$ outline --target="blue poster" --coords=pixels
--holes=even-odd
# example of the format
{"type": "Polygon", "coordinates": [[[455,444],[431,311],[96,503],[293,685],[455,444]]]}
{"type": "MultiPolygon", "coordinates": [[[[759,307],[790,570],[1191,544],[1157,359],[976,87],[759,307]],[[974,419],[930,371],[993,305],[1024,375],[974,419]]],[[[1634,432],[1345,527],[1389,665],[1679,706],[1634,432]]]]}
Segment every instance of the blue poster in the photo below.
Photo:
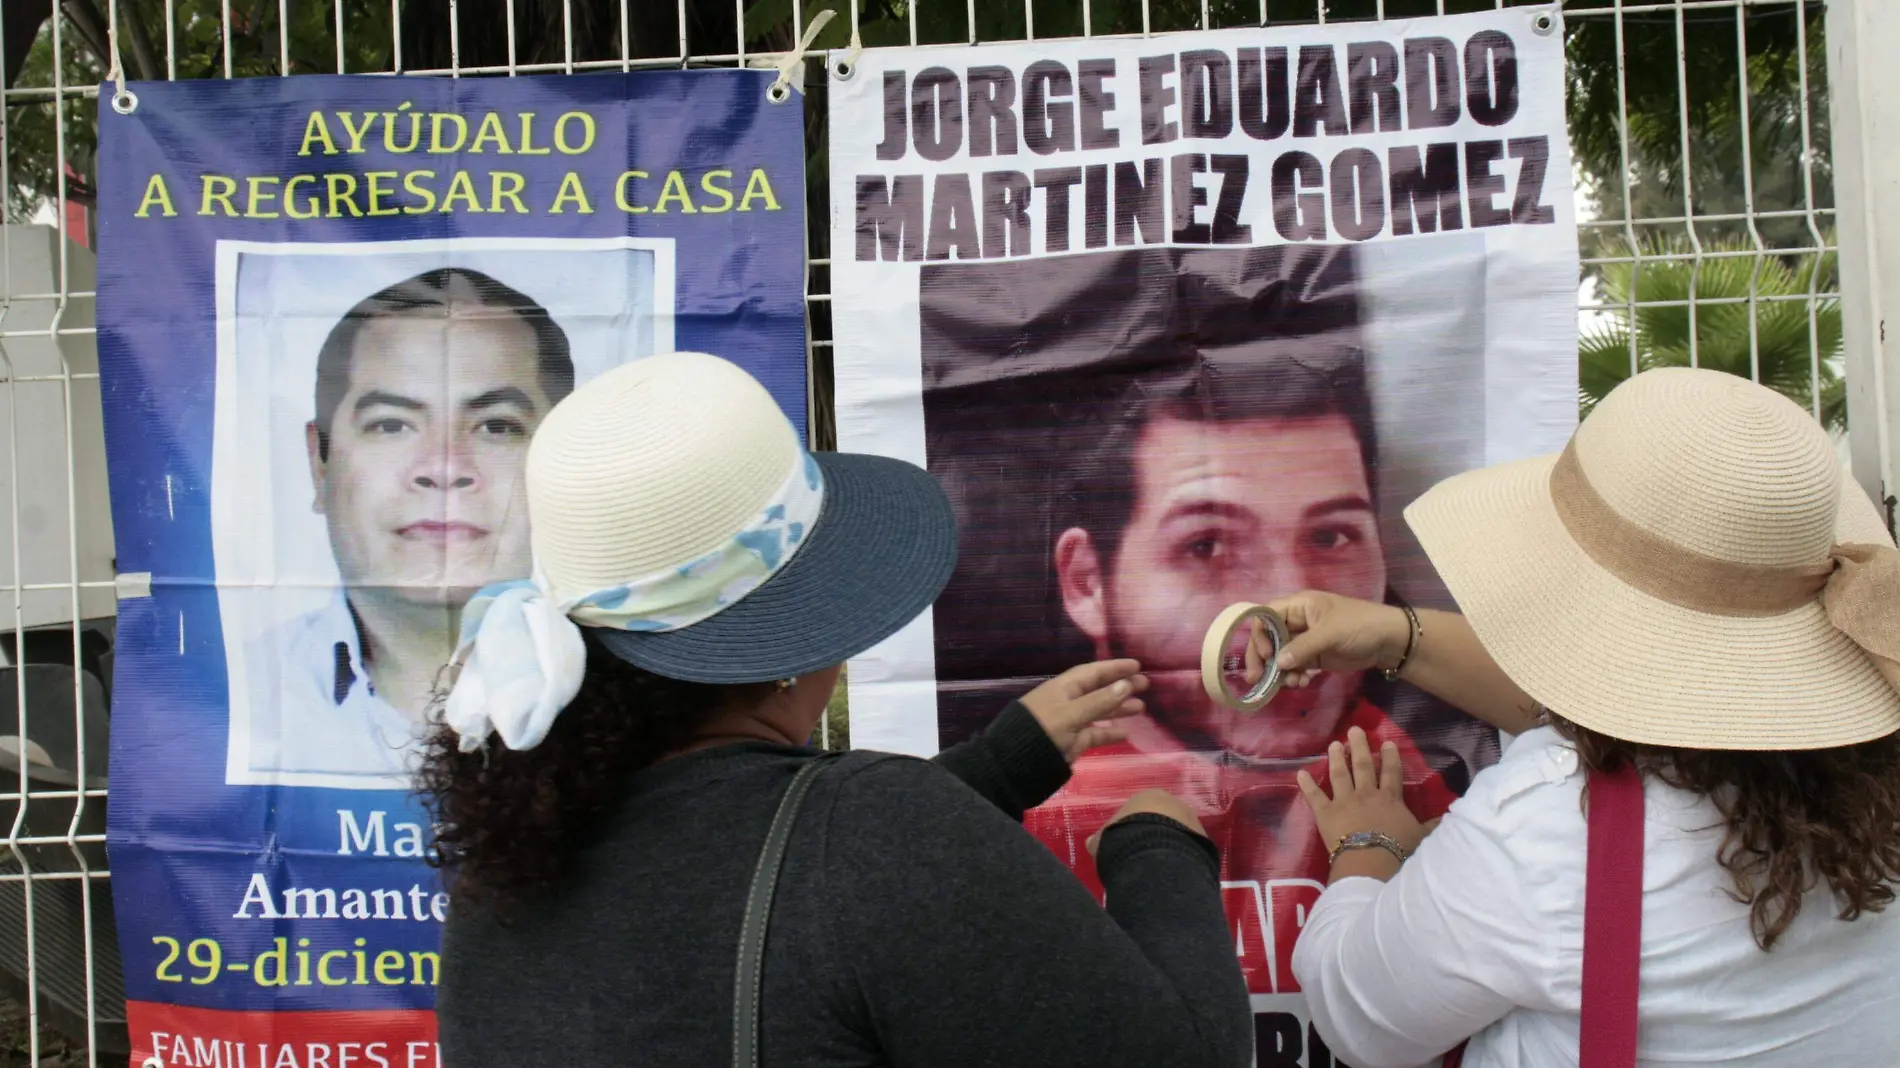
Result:
{"type": "Polygon", "coordinates": [[[767,100],[770,72],[723,70],[494,79],[320,77],[141,84],[100,90],[99,351],[120,588],[108,840],[135,1064],[256,1068],[435,1068],[433,1001],[446,896],[425,858],[430,828],[408,780],[466,601],[479,586],[530,572],[522,469],[528,443],[548,408],[580,383],[619,363],[673,350],[707,351],[736,361],[762,380],[802,431],[806,419],[802,109],[767,100]]]}

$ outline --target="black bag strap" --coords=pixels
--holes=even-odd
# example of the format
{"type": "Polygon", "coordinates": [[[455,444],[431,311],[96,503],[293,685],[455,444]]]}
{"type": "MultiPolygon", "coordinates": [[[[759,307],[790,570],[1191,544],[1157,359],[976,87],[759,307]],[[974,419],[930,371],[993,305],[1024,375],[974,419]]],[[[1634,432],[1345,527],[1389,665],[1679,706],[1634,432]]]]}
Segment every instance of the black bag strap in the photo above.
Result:
{"type": "Polygon", "coordinates": [[[819,772],[840,753],[824,753],[806,762],[793,777],[780,802],[760,854],[750,886],[742,924],[735,981],[733,1057],[734,1068],[757,1068],[760,1062],[762,964],[769,921],[778,880],[800,806],[819,772]]]}

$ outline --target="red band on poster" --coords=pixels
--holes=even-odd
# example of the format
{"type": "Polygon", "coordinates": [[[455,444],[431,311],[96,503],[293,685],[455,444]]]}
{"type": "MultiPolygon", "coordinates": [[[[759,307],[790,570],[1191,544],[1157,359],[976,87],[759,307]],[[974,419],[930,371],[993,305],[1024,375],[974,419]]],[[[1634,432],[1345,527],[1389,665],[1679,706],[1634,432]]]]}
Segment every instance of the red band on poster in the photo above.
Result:
{"type": "Polygon", "coordinates": [[[154,1062],[166,1068],[219,1065],[223,1068],[310,1068],[313,1064],[335,1068],[441,1068],[435,1013],[424,1010],[256,1011],[219,1010],[131,1000],[127,1004],[127,1025],[132,1047],[130,1066],[137,1068],[154,1062]]]}

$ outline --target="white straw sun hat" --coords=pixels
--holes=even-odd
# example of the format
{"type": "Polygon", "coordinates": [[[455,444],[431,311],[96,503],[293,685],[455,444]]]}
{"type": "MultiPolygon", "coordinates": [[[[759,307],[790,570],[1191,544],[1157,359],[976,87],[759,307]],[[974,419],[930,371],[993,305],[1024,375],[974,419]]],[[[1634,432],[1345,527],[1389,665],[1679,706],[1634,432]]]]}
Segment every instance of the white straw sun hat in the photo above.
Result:
{"type": "Polygon", "coordinates": [[[582,385],[549,412],[530,445],[525,474],[535,575],[482,590],[464,610],[456,676],[443,716],[472,750],[496,732],[512,750],[536,746],[581,684],[586,660],[580,627],[589,627],[609,653],[655,674],[692,682],[730,684],[781,680],[836,665],[888,637],[928,607],[947,582],[957,558],[957,529],[951,506],[931,475],[916,466],[883,457],[834,453],[808,454],[768,391],[735,363],[700,353],[673,353],[633,361],[582,385]]]}
{"type": "Polygon", "coordinates": [[[1900,731],[1900,559],[1871,501],[1841,470],[1832,442],[1808,413],[1772,390],[1733,375],[1708,370],[1660,369],[1636,375],[1602,400],[1563,453],[1467,473],[1437,485],[1407,509],[1405,517],[1486,649],[1510,678],[1551,711],[1590,730],[1639,744],[1706,749],[1791,750],[1851,745],[1900,731]]]}

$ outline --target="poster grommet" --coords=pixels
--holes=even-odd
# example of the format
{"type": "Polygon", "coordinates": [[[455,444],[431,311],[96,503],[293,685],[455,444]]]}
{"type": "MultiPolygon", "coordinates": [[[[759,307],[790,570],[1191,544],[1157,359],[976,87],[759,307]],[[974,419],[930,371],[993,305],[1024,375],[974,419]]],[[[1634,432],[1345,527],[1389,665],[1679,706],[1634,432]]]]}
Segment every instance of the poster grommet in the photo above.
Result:
{"type": "Polygon", "coordinates": [[[137,95],[127,89],[121,87],[112,94],[110,101],[113,110],[122,115],[130,115],[137,110],[139,102],[137,95]]]}

